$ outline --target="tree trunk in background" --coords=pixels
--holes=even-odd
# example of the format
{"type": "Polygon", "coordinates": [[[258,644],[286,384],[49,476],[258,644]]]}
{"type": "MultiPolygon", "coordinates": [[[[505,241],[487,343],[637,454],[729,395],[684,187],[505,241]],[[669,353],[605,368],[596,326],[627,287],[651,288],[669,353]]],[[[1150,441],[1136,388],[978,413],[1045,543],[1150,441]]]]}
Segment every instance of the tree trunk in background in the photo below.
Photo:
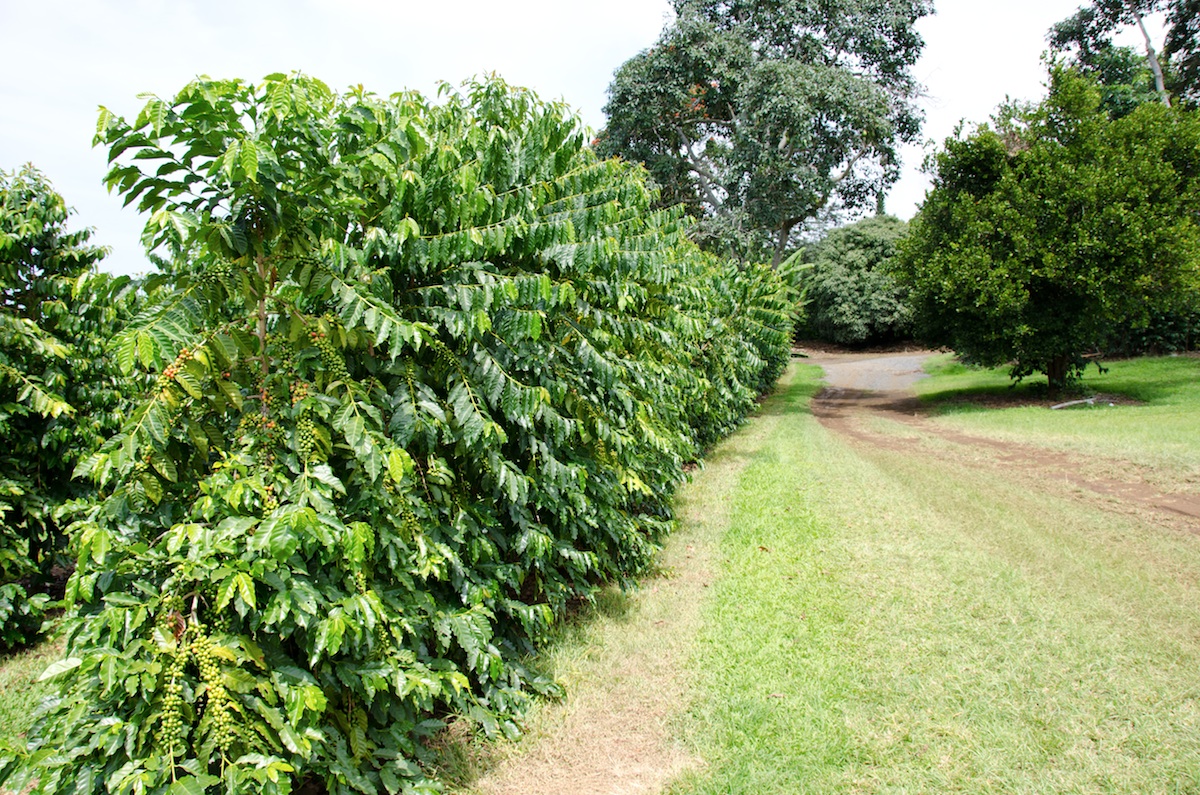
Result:
{"type": "Polygon", "coordinates": [[[1069,361],[1069,356],[1061,354],[1052,358],[1047,367],[1046,373],[1048,377],[1049,385],[1050,389],[1054,391],[1060,390],[1066,386],[1069,361]]]}
{"type": "Polygon", "coordinates": [[[1171,106],[1169,95],[1165,87],[1164,74],[1151,38],[1148,32],[1141,14],[1134,8],[1132,3],[1127,3],[1143,36],[1148,60],[1154,77],[1156,90],[1163,104],[1167,107],[1171,106]]]}

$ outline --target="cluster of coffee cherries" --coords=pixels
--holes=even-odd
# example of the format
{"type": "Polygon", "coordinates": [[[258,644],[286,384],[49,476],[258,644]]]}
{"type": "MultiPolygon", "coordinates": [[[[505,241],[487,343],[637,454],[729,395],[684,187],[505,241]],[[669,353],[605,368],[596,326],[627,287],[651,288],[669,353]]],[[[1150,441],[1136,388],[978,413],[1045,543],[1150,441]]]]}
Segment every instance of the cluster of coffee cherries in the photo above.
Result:
{"type": "MultiPolygon", "coordinates": [[[[310,409],[306,407],[297,419],[295,433],[297,455],[302,463],[311,460],[316,449],[316,441],[315,428],[310,409]]],[[[290,386],[292,406],[295,406],[310,395],[310,386],[308,382],[301,380],[294,380],[290,386]]]]}
{"type": "Polygon", "coordinates": [[[273,511],[278,507],[279,503],[276,491],[275,485],[271,483],[267,483],[264,487],[264,491],[263,506],[266,511],[273,511]]]}
{"type": "Polygon", "coordinates": [[[205,711],[212,721],[212,737],[217,748],[224,752],[230,748],[236,737],[235,722],[231,699],[226,689],[214,654],[211,639],[204,633],[202,625],[196,624],[189,650],[196,660],[201,679],[207,686],[207,700],[205,711]]]}
{"type": "Polygon", "coordinates": [[[315,426],[310,416],[306,413],[297,420],[296,427],[296,452],[301,462],[307,462],[313,459],[317,448],[315,426]]]}
{"type": "Polygon", "coordinates": [[[317,329],[309,333],[310,339],[319,352],[323,367],[328,375],[330,381],[342,381],[348,379],[349,375],[343,356],[334,346],[325,333],[317,329]]]}
{"type": "Polygon", "coordinates": [[[239,436],[249,436],[258,443],[254,445],[260,464],[269,467],[274,464],[274,449],[282,433],[277,421],[270,414],[259,411],[249,411],[242,415],[239,425],[238,432],[239,436]]]}
{"type": "Polygon", "coordinates": [[[225,281],[234,273],[235,267],[231,261],[222,259],[215,265],[208,268],[201,276],[200,281],[203,284],[212,284],[225,281]]]}
{"type": "Polygon", "coordinates": [[[450,370],[456,369],[460,366],[460,362],[446,344],[440,340],[434,339],[430,343],[435,353],[437,360],[445,367],[450,370]]]}
{"type": "Polygon", "coordinates": [[[308,382],[300,380],[296,380],[291,382],[290,386],[291,400],[293,406],[294,406],[309,396],[310,391],[308,382]]]}
{"type": "MultiPolygon", "coordinates": [[[[373,631],[373,635],[378,653],[389,656],[395,649],[395,641],[388,625],[387,619],[381,616],[381,620],[376,623],[373,631]]],[[[371,586],[367,576],[362,570],[354,571],[353,577],[356,591],[361,595],[366,595],[371,586]]],[[[416,521],[414,516],[412,521],[416,521]]]]}
{"type": "Polygon", "coordinates": [[[149,472],[152,458],[151,454],[145,454],[137,459],[132,470],[132,478],[136,480],[141,478],[149,472]]]}
{"type": "Polygon", "coordinates": [[[156,390],[160,391],[166,388],[170,381],[174,380],[185,365],[189,361],[193,358],[193,352],[188,348],[184,347],[179,352],[174,361],[163,370],[156,382],[156,390]]]}
{"type": "Polygon", "coordinates": [[[183,616],[184,602],[180,596],[172,594],[165,597],[156,620],[157,627],[164,638],[173,638],[176,644],[164,672],[164,693],[162,705],[162,716],[158,730],[158,742],[173,757],[182,749],[185,739],[185,732],[182,719],[183,705],[183,682],[184,670],[190,656],[188,644],[183,640],[188,628],[183,616]]]}
{"type": "Polygon", "coordinates": [[[409,533],[411,537],[415,538],[421,535],[421,526],[415,514],[406,503],[401,510],[401,516],[405,530],[409,533]]]}
{"type": "Polygon", "coordinates": [[[172,756],[179,754],[183,747],[186,738],[182,717],[183,697],[182,699],[184,669],[189,656],[188,646],[181,644],[171,658],[166,669],[161,721],[158,730],[158,743],[172,756]]]}

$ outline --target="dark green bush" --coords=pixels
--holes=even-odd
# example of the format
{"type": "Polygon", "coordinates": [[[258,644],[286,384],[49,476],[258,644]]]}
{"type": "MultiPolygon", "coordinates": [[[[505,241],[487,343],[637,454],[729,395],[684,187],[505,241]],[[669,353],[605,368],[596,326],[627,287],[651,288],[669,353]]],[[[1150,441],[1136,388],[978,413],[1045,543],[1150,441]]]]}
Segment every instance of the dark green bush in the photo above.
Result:
{"type": "Polygon", "coordinates": [[[123,380],[101,354],[102,343],[115,332],[121,308],[129,303],[129,279],[113,279],[93,272],[104,251],[88,243],[90,231],[67,231],[68,207],[40,172],[28,165],[16,173],[0,172],[0,648],[26,643],[36,637],[47,598],[36,594],[47,587],[55,566],[68,562],[64,515],[70,503],[91,494],[90,485],[70,478],[77,461],[120,426],[125,401],[123,380]]]}
{"type": "Polygon", "coordinates": [[[899,286],[888,271],[888,265],[896,251],[896,243],[904,234],[908,224],[891,216],[876,216],[831,231],[819,242],[804,253],[803,258],[808,267],[799,271],[800,284],[804,292],[805,318],[799,333],[810,338],[850,346],[863,346],[888,343],[910,338],[912,333],[912,312],[907,303],[907,291],[899,286]]]}
{"type": "Polygon", "coordinates": [[[1147,324],[1138,326],[1126,325],[1110,331],[1101,347],[1107,354],[1123,356],[1156,355],[1196,350],[1200,343],[1200,309],[1182,309],[1175,311],[1151,311],[1147,324]]]}

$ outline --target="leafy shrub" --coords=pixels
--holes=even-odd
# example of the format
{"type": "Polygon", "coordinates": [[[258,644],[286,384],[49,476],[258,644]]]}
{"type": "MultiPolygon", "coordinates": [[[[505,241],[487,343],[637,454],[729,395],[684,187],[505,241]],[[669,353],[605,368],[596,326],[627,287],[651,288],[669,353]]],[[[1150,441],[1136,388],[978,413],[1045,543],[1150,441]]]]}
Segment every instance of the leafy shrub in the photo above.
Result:
{"type": "Polygon", "coordinates": [[[151,99],[133,124],[103,112],[100,137],[116,162],[109,182],[150,214],[145,240],[169,262],[168,274],[147,284],[154,301],[114,343],[123,370],[156,373],[154,385],[122,430],[78,468],[105,487],[105,500],[76,525],[80,560],[69,588],[68,657],[53,669],[61,685],[22,747],[0,761],[0,782],[41,792],[289,792],[296,781],[318,780],[332,792],[432,792],[420,765],[423,741],[450,714],[467,715],[487,731],[511,733],[530,692],[554,687],[522,662],[570,601],[644,573],[671,521],[671,494],[701,437],[736,423],[787,358],[786,292],[764,272],[747,272],[716,292],[719,267],[688,243],[679,211],[653,212],[642,170],[589,153],[579,124],[561,107],[495,81],[477,84],[433,107],[416,95],[335,94],[312,78],[272,75],[259,84],[201,79],[169,101],[151,99]],[[713,377],[698,363],[742,361],[713,377]]]}
{"type": "Polygon", "coordinates": [[[861,346],[891,342],[909,338],[912,332],[912,312],[907,303],[907,290],[898,285],[887,268],[896,252],[897,241],[905,234],[907,223],[891,216],[877,216],[831,231],[818,243],[805,252],[803,258],[809,265],[808,269],[799,271],[805,299],[805,321],[799,332],[815,339],[851,346],[861,346]]]}
{"type": "Polygon", "coordinates": [[[43,175],[29,165],[15,173],[0,173],[0,363],[0,648],[28,642],[36,636],[46,598],[29,598],[27,592],[41,587],[55,564],[65,561],[66,543],[63,514],[67,504],[90,493],[89,485],[70,479],[77,461],[120,426],[124,383],[100,354],[102,343],[115,332],[121,308],[128,303],[129,278],[114,279],[92,272],[104,251],[89,244],[90,231],[67,232],[68,208],[43,175]]]}
{"type": "Polygon", "coordinates": [[[1125,356],[1153,355],[1196,350],[1200,342],[1200,309],[1185,309],[1173,311],[1151,311],[1147,324],[1139,326],[1125,325],[1109,332],[1102,347],[1106,353],[1125,356]]]}
{"type": "Polygon", "coordinates": [[[1081,375],[1088,358],[1114,328],[1145,327],[1153,310],[1170,311],[1200,289],[1200,273],[1196,266],[1200,241],[1200,116],[1151,102],[1118,119],[1109,119],[1098,85],[1076,72],[1053,66],[1048,97],[1036,107],[1002,109],[994,124],[947,139],[943,151],[934,156],[934,183],[897,256],[897,270],[908,285],[924,342],[949,348],[987,367],[1008,364],[1014,379],[1044,372],[1052,388],[1061,388],[1081,375]]]}
{"type": "Polygon", "coordinates": [[[691,362],[691,372],[696,375],[695,382],[685,388],[684,415],[701,450],[708,447],[737,427],[752,408],[757,397],[771,388],[787,364],[790,347],[790,316],[795,302],[794,293],[776,271],[762,264],[743,268],[708,255],[702,259],[703,267],[687,287],[681,286],[680,304],[692,327],[680,330],[681,339],[694,339],[697,346],[691,362]]]}

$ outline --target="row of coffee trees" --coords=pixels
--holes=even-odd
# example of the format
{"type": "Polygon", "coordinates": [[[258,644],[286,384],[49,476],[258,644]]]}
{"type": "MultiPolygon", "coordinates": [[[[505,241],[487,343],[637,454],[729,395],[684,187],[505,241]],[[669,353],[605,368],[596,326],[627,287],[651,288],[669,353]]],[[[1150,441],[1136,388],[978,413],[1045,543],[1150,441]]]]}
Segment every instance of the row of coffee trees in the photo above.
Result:
{"type": "MultiPolygon", "coordinates": [[[[381,98],[359,90],[339,95],[311,77],[276,74],[256,83],[199,79],[170,99],[152,99],[132,122],[103,112],[98,137],[113,161],[109,184],[148,216],[145,239],[161,270],[107,316],[118,325],[103,349],[79,349],[115,363],[105,377],[137,397],[113,408],[115,427],[78,445],[75,484],[90,483],[69,507],[68,545],[76,564],[65,593],[66,658],[50,668],[58,687],[27,736],[0,751],[0,787],[32,792],[286,793],[307,782],[334,792],[435,792],[422,766],[425,742],[454,714],[490,731],[511,734],[530,695],[555,688],[526,661],[563,613],[607,583],[626,584],[647,571],[672,521],[672,495],[689,461],[741,422],[788,361],[792,297],[771,268],[729,264],[694,247],[683,211],[660,208],[640,166],[596,157],[569,111],[494,79],[447,91],[436,105],[413,93],[381,98]]],[[[62,419],[71,414],[69,395],[43,398],[10,378],[10,400],[28,415],[62,419]]],[[[18,533],[3,544],[26,555],[18,533]]]]}
{"type": "Polygon", "coordinates": [[[87,450],[94,449],[119,428],[136,385],[108,363],[102,346],[135,311],[138,294],[130,279],[108,277],[93,268],[105,252],[88,243],[89,233],[67,231],[67,206],[36,169],[28,167],[11,174],[0,173],[0,382],[0,572],[0,651],[29,642],[38,636],[52,592],[61,597],[61,584],[71,564],[66,555],[66,529],[72,508],[95,495],[89,483],[71,478],[72,471],[87,450]]]}

